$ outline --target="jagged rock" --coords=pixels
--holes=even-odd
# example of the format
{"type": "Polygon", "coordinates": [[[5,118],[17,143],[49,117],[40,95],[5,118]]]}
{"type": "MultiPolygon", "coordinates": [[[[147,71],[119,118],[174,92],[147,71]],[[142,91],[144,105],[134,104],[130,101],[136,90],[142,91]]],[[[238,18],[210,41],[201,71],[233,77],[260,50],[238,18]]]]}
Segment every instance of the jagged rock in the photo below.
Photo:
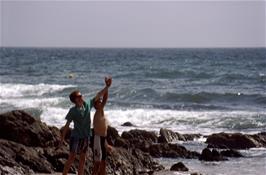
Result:
{"type": "Polygon", "coordinates": [[[161,143],[169,143],[174,142],[179,140],[183,141],[194,140],[196,138],[200,138],[201,134],[181,134],[177,132],[173,132],[173,131],[167,129],[161,128],[160,131],[160,135],[158,139],[158,142],[161,143]]]}
{"type": "Polygon", "coordinates": [[[171,166],[170,170],[173,171],[188,171],[189,169],[181,162],[179,162],[171,166]]]}
{"type": "Polygon", "coordinates": [[[156,143],[158,140],[157,135],[153,132],[143,130],[135,129],[133,130],[131,130],[127,132],[123,132],[121,137],[128,140],[129,139],[134,139],[143,140],[150,141],[154,143],[156,143]]]}
{"type": "Polygon", "coordinates": [[[185,139],[181,134],[174,132],[170,130],[161,128],[160,131],[160,135],[158,139],[158,142],[161,143],[168,143],[179,140],[185,141],[185,139]]]}
{"type": "Polygon", "coordinates": [[[214,149],[211,151],[210,149],[206,148],[202,151],[202,152],[199,158],[199,160],[210,161],[221,161],[228,160],[222,156],[218,151],[214,149]]]}
{"type": "Polygon", "coordinates": [[[22,167],[22,171],[25,172],[29,172],[29,170],[32,170],[36,172],[45,173],[50,173],[54,170],[50,163],[46,160],[45,156],[43,156],[42,148],[34,147],[28,147],[18,143],[11,141],[0,139],[1,150],[0,157],[0,165],[3,166],[14,167],[12,166],[22,167]]]}
{"type": "Polygon", "coordinates": [[[27,112],[16,110],[18,111],[14,111],[6,113],[0,115],[0,138],[9,140],[26,145],[27,146],[41,146],[39,147],[53,146],[58,145],[60,138],[60,134],[58,129],[54,127],[50,127],[43,123],[26,113],[27,112]]]}
{"type": "Polygon", "coordinates": [[[117,130],[113,127],[109,126],[108,125],[107,134],[107,140],[109,144],[114,145],[115,145],[116,140],[120,138],[120,137],[117,130]]]}
{"type": "MultiPolygon", "coordinates": [[[[45,124],[35,119],[31,116],[23,111],[14,111],[0,115],[0,174],[22,174],[45,173],[62,172],[65,163],[69,154],[68,144],[65,142],[59,149],[58,142],[60,139],[60,130],[57,128],[48,126],[45,124]]],[[[111,175],[120,174],[137,175],[144,172],[151,173],[163,169],[163,167],[153,160],[149,154],[133,147],[133,148],[128,147],[127,149],[120,147],[116,147],[112,153],[107,156],[107,173],[111,175]]],[[[118,139],[125,141],[125,145],[130,143],[128,141],[120,137],[116,129],[109,126],[108,131],[108,140],[114,140],[116,145],[118,139]]],[[[85,167],[85,174],[91,174],[93,165],[91,149],[90,148],[87,155],[87,159],[85,167]]],[[[76,159],[69,173],[76,173],[78,166],[78,159],[76,159]]],[[[143,139],[146,135],[144,133],[143,139]]]]}
{"type": "Polygon", "coordinates": [[[130,174],[134,175],[144,171],[152,171],[150,170],[156,171],[164,169],[164,167],[153,161],[150,155],[146,154],[141,151],[137,149],[125,150],[127,149],[121,148],[115,148],[115,150],[112,154],[112,156],[108,156],[108,160],[107,160],[109,168],[107,170],[107,174],[130,174]]]}
{"type": "Polygon", "coordinates": [[[261,133],[253,135],[247,135],[240,133],[220,133],[216,134],[213,134],[207,137],[206,143],[208,143],[208,147],[211,148],[234,149],[246,149],[256,147],[266,147],[266,135],[265,133],[261,133]]]}
{"type": "Polygon", "coordinates": [[[220,152],[222,156],[229,157],[243,157],[243,155],[239,152],[235,150],[231,149],[229,150],[225,150],[220,152]]]}
{"type": "Polygon", "coordinates": [[[159,144],[152,144],[149,149],[150,153],[153,157],[158,157],[175,158],[181,157],[184,158],[198,158],[200,154],[196,152],[192,151],[188,151],[184,146],[181,146],[177,144],[161,143],[159,144]]]}
{"type": "Polygon", "coordinates": [[[183,134],[183,136],[187,142],[188,141],[193,140],[201,137],[203,135],[199,134],[183,134]]]}

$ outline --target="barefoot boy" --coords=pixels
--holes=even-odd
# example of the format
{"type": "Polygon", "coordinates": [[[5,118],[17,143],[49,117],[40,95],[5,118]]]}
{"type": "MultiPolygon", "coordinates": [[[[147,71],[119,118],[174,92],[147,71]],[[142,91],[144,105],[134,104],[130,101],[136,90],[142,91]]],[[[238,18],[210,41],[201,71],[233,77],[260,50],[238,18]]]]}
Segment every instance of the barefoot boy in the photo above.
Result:
{"type": "MultiPolygon", "coordinates": [[[[110,149],[110,148],[107,143],[106,139],[107,133],[108,123],[106,118],[104,114],[104,110],[103,109],[107,101],[108,97],[108,89],[103,96],[103,99],[99,98],[95,99],[94,106],[96,110],[94,117],[93,123],[94,129],[94,142],[93,146],[94,162],[93,175],[106,175],[106,155],[107,153],[106,148],[110,149]]],[[[111,86],[112,80],[111,78],[105,80],[106,84],[109,88],[111,86]]]]}
{"type": "Polygon", "coordinates": [[[83,98],[82,94],[78,91],[73,91],[69,96],[70,100],[75,106],[71,107],[66,117],[67,122],[66,123],[63,130],[61,137],[61,141],[60,146],[63,142],[67,131],[71,122],[73,121],[74,123],[74,127],[72,131],[71,130],[70,145],[70,153],[68,159],[65,164],[63,172],[63,175],[67,175],[68,172],[77,154],[80,154],[79,161],[78,175],[83,175],[86,155],[89,143],[89,139],[91,135],[91,124],[90,111],[94,103],[95,99],[99,99],[101,97],[106,93],[109,86],[105,85],[107,86],[99,92],[96,97],[86,102],[83,98]]]}

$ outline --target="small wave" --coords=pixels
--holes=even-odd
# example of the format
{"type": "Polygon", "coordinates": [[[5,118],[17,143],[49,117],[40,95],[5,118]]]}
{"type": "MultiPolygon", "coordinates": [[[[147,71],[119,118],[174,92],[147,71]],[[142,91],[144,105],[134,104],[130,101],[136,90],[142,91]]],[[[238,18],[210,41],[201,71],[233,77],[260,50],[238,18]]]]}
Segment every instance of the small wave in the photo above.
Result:
{"type": "Polygon", "coordinates": [[[32,85],[30,84],[0,84],[0,98],[11,98],[29,96],[41,96],[47,93],[49,93],[61,91],[67,88],[71,88],[76,86],[70,85],[59,85],[41,84],[32,85]]]}
{"type": "Polygon", "coordinates": [[[171,70],[158,70],[154,72],[149,72],[145,73],[145,77],[156,78],[163,79],[167,79],[184,78],[190,78],[203,79],[210,78],[214,75],[209,74],[205,72],[198,72],[190,70],[182,70],[184,71],[175,70],[169,71],[171,70]]]}
{"type": "Polygon", "coordinates": [[[176,102],[183,102],[202,103],[206,103],[211,101],[218,102],[227,102],[229,103],[233,101],[239,101],[242,103],[247,102],[247,103],[251,101],[259,104],[264,104],[265,102],[265,97],[264,97],[260,94],[243,94],[239,92],[233,93],[211,93],[207,92],[191,93],[185,93],[181,94],[177,93],[168,92],[166,93],[160,95],[160,96],[163,101],[176,102]]]}

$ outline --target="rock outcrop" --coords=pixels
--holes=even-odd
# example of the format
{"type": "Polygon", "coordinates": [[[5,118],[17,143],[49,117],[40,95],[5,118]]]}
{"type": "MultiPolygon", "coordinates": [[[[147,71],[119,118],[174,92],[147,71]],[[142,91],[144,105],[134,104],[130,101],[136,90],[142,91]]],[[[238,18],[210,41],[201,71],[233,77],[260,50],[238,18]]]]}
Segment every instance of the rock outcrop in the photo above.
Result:
{"type": "Polygon", "coordinates": [[[161,128],[160,131],[160,135],[158,139],[158,142],[161,143],[169,143],[179,141],[184,141],[195,140],[193,139],[198,138],[202,135],[200,134],[181,134],[177,132],[173,132],[173,131],[167,129],[161,128]]]}
{"type": "MultiPolygon", "coordinates": [[[[36,119],[23,111],[13,111],[0,115],[0,174],[22,174],[43,173],[62,172],[65,163],[68,157],[69,152],[67,142],[58,149],[58,145],[60,138],[60,130],[57,128],[48,126],[44,123],[36,119]]],[[[163,167],[153,160],[150,155],[136,148],[128,149],[121,147],[116,147],[112,153],[108,155],[107,172],[109,174],[120,174],[137,175],[143,172],[151,172],[163,169],[163,167]]],[[[85,174],[91,174],[92,168],[92,153],[90,149],[87,157],[85,174]]],[[[120,137],[115,129],[110,127],[108,130],[109,132],[108,139],[115,142],[119,136],[120,137]]],[[[72,173],[77,172],[78,162],[77,158],[71,170],[72,173]]]]}
{"type": "Polygon", "coordinates": [[[171,166],[170,170],[173,171],[188,171],[189,169],[181,162],[179,162],[171,166]]]}
{"type": "Polygon", "coordinates": [[[257,147],[266,147],[266,133],[264,132],[265,133],[253,134],[255,135],[250,135],[239,133],[223,133],[213,134],[207,137],[206,143],[208,143],[208,148],[212,148],[231,149],[247,149],[257,147]]]}
{"type": "Polygon", "coordinates": [[[215,149],[214,148],[211,152],[211,150],[207,148],[205,148],[202,152],[199,158],[199,160],[208,161],[220,161],[229,160],[226,158],[219,152],[215,149]]]}

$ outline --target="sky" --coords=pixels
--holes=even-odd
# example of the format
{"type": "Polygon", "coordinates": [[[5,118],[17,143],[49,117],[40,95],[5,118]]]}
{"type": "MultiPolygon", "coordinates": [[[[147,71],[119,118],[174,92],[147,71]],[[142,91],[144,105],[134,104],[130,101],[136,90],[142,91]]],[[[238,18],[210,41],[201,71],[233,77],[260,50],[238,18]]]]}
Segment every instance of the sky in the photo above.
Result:
{"type": "Polygon", "coordinates": [[[68,0],[60,1],[26,1],[0,0],[1,21],[0,34],[0,45],[12,47],[120,47],[118,48],[131,47],[137,48],[142,47],[164,47],[176,48],[193,47],[266,47],[266,37],[265,33],[266,29],[266,5],[265,1],[249,1],[233,0],[221,1],[216,0],[202,1],[198,0],[190,1],[127,1],[72,1],[68,0]]]}

